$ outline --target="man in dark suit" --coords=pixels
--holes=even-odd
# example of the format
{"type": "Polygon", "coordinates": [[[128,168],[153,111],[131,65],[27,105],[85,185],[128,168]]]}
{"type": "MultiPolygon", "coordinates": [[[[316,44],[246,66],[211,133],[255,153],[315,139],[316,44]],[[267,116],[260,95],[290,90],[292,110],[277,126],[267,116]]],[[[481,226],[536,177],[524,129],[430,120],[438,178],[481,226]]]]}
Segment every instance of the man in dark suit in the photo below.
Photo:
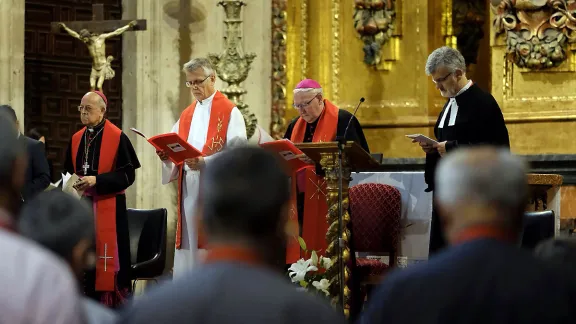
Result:
{"type": "Polygon", "coordinates": [[[136,299],[133,306],[123,313],[120,323],[170,323],[174,324],[195,322],[204,324],[243,323],[297,323],[302,324],[345,323],[344,319],[335,312],[328,303],[306,292],[298,291],[282,273],[283,267],[275,262],[285,249],[290,195],[289,179],[276,155],[257,147],[242,147],[223,152],[203,170],[201,186],[202,198],[202,221],[208,241],[208,248],[204,263],[187,275],[136,299]]]}
{"type": "MultiPolygon", "coordinates": [[[[421,142],[419,143],[426,155],[425,178],[428,187],[427,191],[433,191],[435,186],[435,171],[437,164],[443,156],[459,148],[476,145],[491,145],[510,148],[508,131],[499,105],[490,93],[484,91],[466,76],[466,63],[462,54],[452,47],[441,47],[432,52],[428,57],[425,69],[440,92],[442,96],[448,99],[438,118],[433,132],[439,144],[433,145],[421,142]]],[[[437,210],[433,207],[429,250],[431,255],[445,247],[446,243],[438,218],[437,210]]]]}
{"type": "Polygon", "coordinates": [[[568,323],[574,321],[574,289],[568,285],[569,278],[560,276],[555,270],[533,257],[531,253],[519,246],[527,198],[526,169],[521,159],[512,155],[505,149],[483,147],[462,149],[449,155],[440,162],[436,177],[436,195],[441,223],[451,245],[426,263],[392,273],[384,281],[372,297],[361,323],[459,324],[502,323],[568,323]]]}
{"type": "Polygon", "coordinates": [[[26,181],[21,193],[23,201],[29,200],[39,193],[45,190],[50,184],[50,173],[47,159],[45,155],[44,146],[42,142],[34,140],[21,134],[19,130],[20,126],[15,113],[12,107],[8,105],[0,105],[0,111],[4,112],[14,122],[16,130],[19,134],[19,140],[27,146],[28,162],[25,181],[26,181]]]}

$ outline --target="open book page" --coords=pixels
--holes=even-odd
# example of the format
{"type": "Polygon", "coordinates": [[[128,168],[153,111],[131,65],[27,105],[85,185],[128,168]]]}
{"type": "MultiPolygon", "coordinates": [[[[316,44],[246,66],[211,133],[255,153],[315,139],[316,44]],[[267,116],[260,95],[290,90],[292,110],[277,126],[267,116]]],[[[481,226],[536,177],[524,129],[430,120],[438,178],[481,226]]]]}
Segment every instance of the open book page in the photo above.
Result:
{"type": "Polygon", "coordinates": [[[425,143],[431,145],[438,144],[438,142],[428,137],[421,134],[410,134],[412,135],[407,135],[405,136],[409,138],[415,140],[420,143],[425,143]]]}
{"type": "Polygon", "coordinates": [[[62,174],[62,191],[70,194],[75,197],[79,199],[81,198],[84,192],[85,191],[79,191],[74,188],[75,183],[80,179],[78,175],[74,174],[70,175],[69,173],[66,173],[66,175],[62,174]]]}
{"type": "Polygon", "coordinates": [[[304,155],[302,151],[295,146],[290,140],[286,139],[276,140],[277,141],[268,142],[260,144],[262,148],[278,153],[285,162],[290,172],[296,172],[304,168],[311,166],[312,164],[308,163],[308,158],[304,155]]]}
{"type": "Polygon", "coordinates": [[[147,136],[146,136],[141,132],[138,130],[134,128],[131,128],[129,129],[138,135],[146,139],[148,139],[147,136]]]}

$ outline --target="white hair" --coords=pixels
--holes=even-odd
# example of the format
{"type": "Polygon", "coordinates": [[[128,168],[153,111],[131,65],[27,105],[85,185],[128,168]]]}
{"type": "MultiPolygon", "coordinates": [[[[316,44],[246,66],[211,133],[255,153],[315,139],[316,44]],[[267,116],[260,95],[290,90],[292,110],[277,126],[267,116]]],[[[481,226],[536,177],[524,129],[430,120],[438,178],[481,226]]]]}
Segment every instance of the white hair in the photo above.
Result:
{"type": "Polygon", "coordinates": [[[492,205],[499,209],[503,214],[508,214],[523,208],[527,202],[528,190],[526,176],[527,169],[524,161],[513,155],[506,149],[484,148],[473,148],[471,149],[460,149],[442,158],[436,172],[435,197],[439,203],[448,206],[456,206],[461,204],[478,205],[492,205]]]}
{"type": "Polygon", "coordinates": [[[297,88],[293,90],[293,93],[312,93],[316,95],[320,94],[321,96],[323,93],[323,92],[322,88],[297,88]]]}
{"type": "Polygon", "coordinates": [[[437,71],[439,67],[443,66],[449,69],[450,72],[455,72],[456,70],[460,70],[466,73],[466,65],[465,60],[461,53],[457,50],[450,47],[445,46],[437,49],[432,52],[428,57],[425,68],[426,75],[430,75],[437,71]]]}
{"type": "Polygon", "coordinates": [[[210,61],[206,58],[193,58],[188,62],[183,65],[183,71],[186,72],[191,72],[195,71],[200,68],[202,68],[205,74],[205,76],[210,76],[214,74],[215,74],[215,70],[213,66],[210,61]]]}

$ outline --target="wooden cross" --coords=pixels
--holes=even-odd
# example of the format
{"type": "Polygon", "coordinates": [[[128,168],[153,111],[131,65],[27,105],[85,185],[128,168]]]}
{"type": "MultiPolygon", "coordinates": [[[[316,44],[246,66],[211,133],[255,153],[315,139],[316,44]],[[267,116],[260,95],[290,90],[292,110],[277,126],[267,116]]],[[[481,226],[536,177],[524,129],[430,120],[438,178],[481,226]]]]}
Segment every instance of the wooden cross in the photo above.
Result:
{"type": "MultiPolygon", "coordinates": [[[[77,21],[63,22],[70,28],[77,31],[85,29],[93,33],[101,33],[110,32],[129,24],[132,20],[104,20],[104,4],[92,4],[92,21],[77,21]]],[[[146,20],[137,20],[137,25],[131,30],[146,30],[146,20]]],[[[59,22],[52,22],[51,25],[52,32],[57,33],[61,30],[59,26],[59,22]]]]}

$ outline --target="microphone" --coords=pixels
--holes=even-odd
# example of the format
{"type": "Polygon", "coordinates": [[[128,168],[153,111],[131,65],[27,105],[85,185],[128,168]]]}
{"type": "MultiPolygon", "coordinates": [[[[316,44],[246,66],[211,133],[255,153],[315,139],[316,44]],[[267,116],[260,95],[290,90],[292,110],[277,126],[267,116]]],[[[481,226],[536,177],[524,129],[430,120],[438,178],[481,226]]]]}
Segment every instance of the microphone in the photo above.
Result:
{"type": "Polygon", "coordinates": [[[359,102],[357,106],[353,112],[352,116],[350,118],[344,133],[342,137],[342,140],[345,141],[346,136],[352,121],[354,119],[357,112],[360,106],[365,100],[365,98],[363,97],[361,97],[359,102]]]}

